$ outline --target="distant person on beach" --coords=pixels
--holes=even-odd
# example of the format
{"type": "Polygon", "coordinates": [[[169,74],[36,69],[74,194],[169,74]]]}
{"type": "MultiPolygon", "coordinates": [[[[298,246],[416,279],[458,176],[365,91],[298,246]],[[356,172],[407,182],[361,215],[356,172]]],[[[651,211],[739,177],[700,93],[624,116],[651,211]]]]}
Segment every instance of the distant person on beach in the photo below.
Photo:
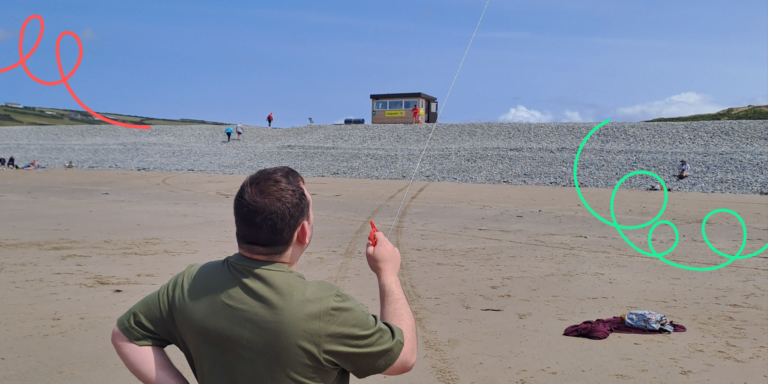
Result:
{"type": "Polygon", "coordinates": [[[268,125],[268,129],[269,127],[271,130],[271,124],[274,118],[272,113],[271,111],[267,118],[268,125]]]}
{"type": "Polygon", "coordinates": [[[239,123],[237,126],[236,131],[238,136],[238,140],[241,140],[243,133],[243,127],[242,123],[239,123]]]}
{"type": "Polygon", "coordinates": [[[4,157],[0,156],[0,168],[5,169],[6,167],[6,159],[4,157]]]}
{"type": "Polygon", "coordinates": [[[39,163],[35,160],[33,158],[33,160],[31,163],[27,164],[24,165],[23,169],[26,170],[34,170],[40,168],[40,167],[39,163]]]}
{"type": "Polygon", "coordinates": [[[230,142],[231,136],[231,135],[233,132],[232,128],[233,127],[229,126],[228,127],[225,131],[225,132],[227,136],[227,142],[230,142]]]}
{"type": "Polygon", "coordinates": [[[678,177],[679,179],[683,179],[687,177],[690,171],[690,166],[685,160],[681,160],[681,164],[677,167],[679,172],[678,177]]]}
{"type": "Polygon", "coordinates": [[[409,372],[416,363],[418,344],[415,320],[398,276],[401,263],[401,254],[381,231],[374,234],[376,243],[368,242],[364,255],[379,284],[380,316],[373,315],[356,299],[332,283],[307,279],[296,271],[298,262],[310,243],[313,235],[313,202],[301,175],[288,166],[261,170],[247,177],[234,198],[234,221],[238,252],[226,258],[189,266],[155,291],[142,299],[120,317],[112,331],[112,344],[128,370],[142,383],[188,383],[163,349],[172,344],[181,349],[199,384],[224,383],[232,384],[261,383],[349,383],[350,373],[361,379],[376,374],[397,375],[409,372]]]}
{"type": "Polygon", "coordinates": [[[16,169],[15,160],[14,156],[10,156],[7,163],[7,167],[11,169],[16,169]]]}
{"type": "Polygon", "coordinates": [[[414,106],[411,111],[412,111],[413,117],[413,123],[415,124],[419,122],[420,112],[418,105],[414,105],[414,106]]]}
{"type": "MultiPolygon", "coordinates": [[[[651,191],[662,191],[663,189],[661,185],[659,184],[655,184],[657,185],[651,185],[649,189],[651,191]]],[[[668,187],[667,190],[668,191],[672,191],[672,189],[668,187]]]]}

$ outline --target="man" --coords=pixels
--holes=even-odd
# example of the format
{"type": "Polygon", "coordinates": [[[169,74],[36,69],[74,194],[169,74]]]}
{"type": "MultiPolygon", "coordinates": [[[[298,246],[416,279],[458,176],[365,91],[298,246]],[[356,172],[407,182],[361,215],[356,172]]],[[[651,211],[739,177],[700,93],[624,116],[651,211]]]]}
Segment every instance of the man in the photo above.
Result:
{"type": "Polygon", "coordinates": [[[420,110],[418,106],[418,104],[415,104],[412,109],[413,121],[414,124],[418,123],[420,119],[420,110]]]}
{"type": "Polygon", "coordinates": [[[16,169],[15,159],[14,156],[10,156],[10,157],[8,160],[7,167],[11,169],[16,169]]]}
{"type": "Polygon", "coordinates": [[[241,140],[243,133],[243,127],[242,123],[239,123],[237,126],[236,131],[238,136],[238,140],[241,140]]]}
{"type": "Polygon", "coordinates": [[[6,167],[6,159],[2,156],[0,156],[0,169],[5,169],[6,167]]]}
{"type": "Polygon", "coordinates": [[[271,124],[274,118],[272,113],[271,111],[267,118],[268,124],[268,128],[272,129],[271,128],[271,124]]]}
{"type": "Polygon", "coordinates": [[[678,177],[679,179],[683,179],[687,177],[690,171],[690,166],[685,160],[681,160],[681,164],[678,167],[679,172],[678,177]]]}
{"type": "Polygon", "coordinates": [[[141,301],[119,318],[112,334],[112,343],[127,368],[143,383],[187,383],[162,350],[167,345],[176,344],[184,354],[199,383],[348,383],[350,372],[360,379],[374,374],[397,375],[411,371],[418,353],[415,321],[399,281],[400,253],[381,232],[376,233],[376,247],[368,243],[366,250],[368,265],[377,276],[380,295],[380,317],[371,314],[356,300],[332,284],[322,281],[307,281],[295,271],[300,257],[310,243],[313,231],[312,197],[305,188],[303,178],[292,168],[279,167],[260,170],[246,178],[235,197],[234,208],[238,253],[224,259],[191,266],[141,301]]]}

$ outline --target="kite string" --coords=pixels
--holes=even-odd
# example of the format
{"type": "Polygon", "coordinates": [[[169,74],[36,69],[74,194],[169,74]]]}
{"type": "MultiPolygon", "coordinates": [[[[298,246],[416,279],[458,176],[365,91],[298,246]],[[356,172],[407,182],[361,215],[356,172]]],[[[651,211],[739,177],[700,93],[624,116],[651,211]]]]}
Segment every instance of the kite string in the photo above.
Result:
{"type": "Polygon", "coordinates": [[[437,125],[442,112],[446,105],[452,89],[464,62],[486,10],[490,0],[487,0],[485,6],[475,29],[462,59],[446,96],[445,100],[438,113],[435,123],[432,128],[429,135],[413,173],[405,192],[402,200],[394,219],[387,236],[389,238],[404,204],[411,185],[418,171],[421,162],[431,140],[431,138],[437,125]]]}

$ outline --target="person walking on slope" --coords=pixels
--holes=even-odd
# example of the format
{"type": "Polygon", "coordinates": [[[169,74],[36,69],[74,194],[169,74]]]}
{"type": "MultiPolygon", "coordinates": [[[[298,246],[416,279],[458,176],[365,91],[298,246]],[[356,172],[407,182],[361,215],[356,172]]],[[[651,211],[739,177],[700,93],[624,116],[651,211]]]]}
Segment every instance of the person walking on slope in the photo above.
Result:
{"type": "Polygon", "coordinates": [[[225,131],[225,132],[227,136],[227,142],[230,142],[231,136],[231,135],[233,132],[232,128],[233,127],[229,126],[228,127],[225,131]]]}
{"type": "Polygon", "coordinates": [[[267,118],[268,125],[268,129],[269,127],[271,130],[271,124],[274,118],[272,113],[271,111],[267,118]]]}
{"type": "Polygon", "coordinates": [[[361,379],[376,374],[399,375],[410,371],[416,362],[418,342],[414,317],[398,277],[402,255],[380,231],[375,233],[375,246],[369,241],[365,251],[367,262],[379,282],[380,316],[373,315],[358,301],[335,285],[324,281],[308,281],[297,271],[297,265],[313,236],[312,198],[301,175],[288,166],[259,170],[245,179],[234,199],[235,234],[238,250],[234,255],[203,264],[193,264],[137,303],[118,319],[112,331],[112,344],[128,370],[143,383],[188,383],[163,351],[166,346],[173,344],[181,348],[199,384],[294,383],[349,383],[350,373],[361,379]]]}
{"type": "Polygon", "coordinates": [[[240,140],[242,139],[243,131],[243,127],[242,123],[239,123],[237,126],[236,131],[238,136],[238,140],[240,140]]]}

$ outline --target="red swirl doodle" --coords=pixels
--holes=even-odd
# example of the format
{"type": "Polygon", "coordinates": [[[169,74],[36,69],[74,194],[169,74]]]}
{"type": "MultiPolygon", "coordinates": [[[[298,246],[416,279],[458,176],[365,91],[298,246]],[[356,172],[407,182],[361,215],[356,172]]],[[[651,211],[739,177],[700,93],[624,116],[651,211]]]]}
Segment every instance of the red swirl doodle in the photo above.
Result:
{"type": "Polygon", "coordinates": [[[111,124],[128,128],[143,129],[150,129],[150,125],[134,125],[115,121],[100,115],[92,110],[79,99],[72,89],[68,81],[78,68],[80,64],[83,54],[83,47],[80,38],[74,33],[70,31],[64,31],[58,37],[56,45],[56,56],[59,72],[61,76],[60,80],[51,82],[42,80],[36,77],[29,69],[26,64],[26,60],[35,52],[42,38],[44,27],[44,22],[42,17],[38,15],[32,15],[25,20],[21,28],[19,39],[19,61],[12,65],[4,68],[0,68],[0,73],[9,71],[21,65],[28,76],[38,83],[48,86],[55,86],[63,83],[66,87],[73,99],[85,110],[95,117],[101,120],[111,124]],[[60,44],[63,37],[68,35],[72,36],[77,42],[79,49],[79,53],[77,61],[75,65],[70,72],[65,76],[60,55],[60,44]],[[23,43],[25,31],[28,23],[35,18],[40,21],[40,30],[36,42],[30,51],[25,56],[23,52],[23,43]]]}

